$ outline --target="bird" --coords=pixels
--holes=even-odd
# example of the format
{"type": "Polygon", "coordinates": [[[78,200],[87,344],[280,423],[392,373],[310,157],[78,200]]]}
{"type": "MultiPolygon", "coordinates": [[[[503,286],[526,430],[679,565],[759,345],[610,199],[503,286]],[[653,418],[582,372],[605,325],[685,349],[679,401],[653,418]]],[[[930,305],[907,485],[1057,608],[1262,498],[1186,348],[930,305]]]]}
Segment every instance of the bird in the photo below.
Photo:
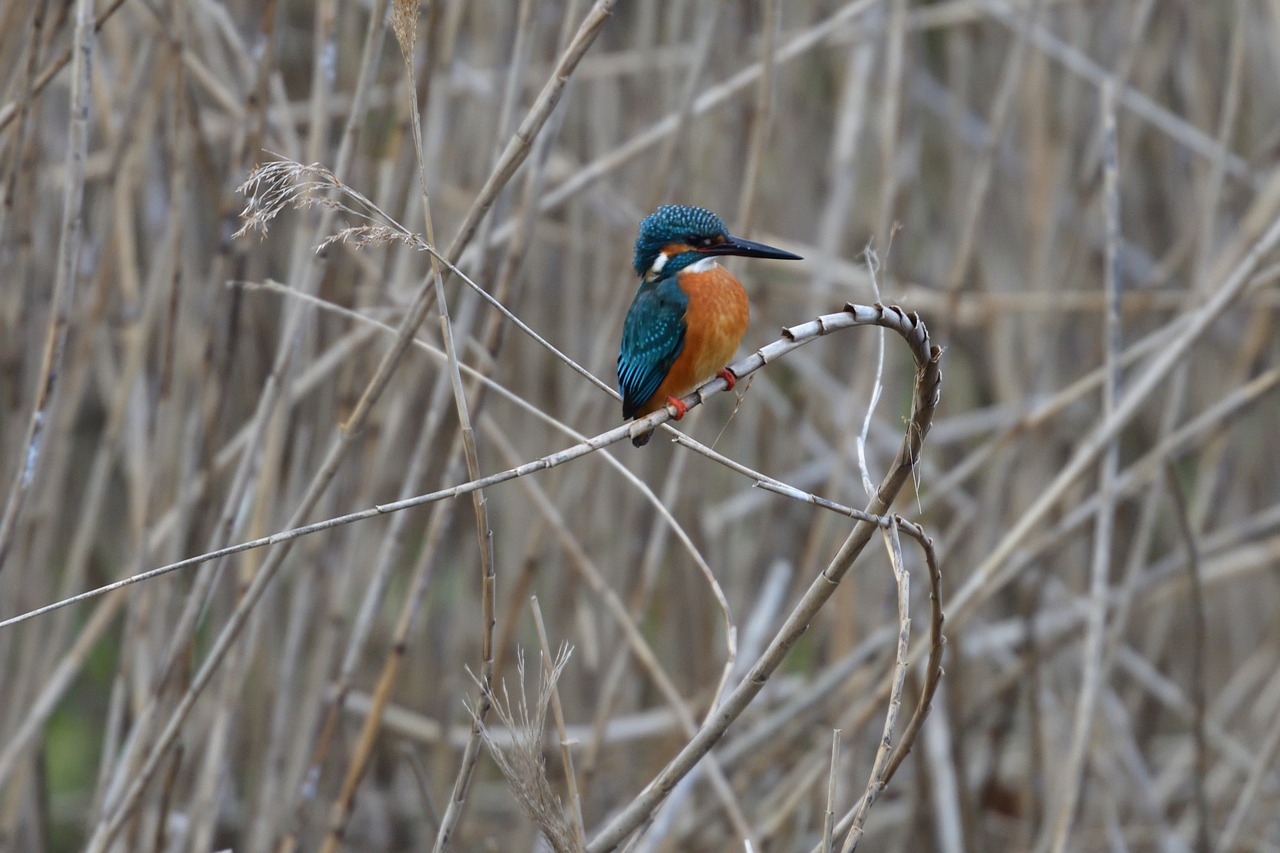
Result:
{"type": "MultiPolygon", "coordinates": [[[[721,217],[702,207],[665,204],[641,221],[632,264],[641,281],[625,320],[617,366],[618,381],[624,419],[638,419],[671,404],[675,420],[682,418],[689,408],[679,399],[706,381],[719,375],[731,390],[738,379],[727,366],[750,324],[747,292],[736,277],[716,261],[719,256],[734,255],[768,259],[803,260],[798,254],[730,235],[721,217]]],[[[645,446],[654,432],[650,430],[631,437],[635,447],[645,446]]]]}

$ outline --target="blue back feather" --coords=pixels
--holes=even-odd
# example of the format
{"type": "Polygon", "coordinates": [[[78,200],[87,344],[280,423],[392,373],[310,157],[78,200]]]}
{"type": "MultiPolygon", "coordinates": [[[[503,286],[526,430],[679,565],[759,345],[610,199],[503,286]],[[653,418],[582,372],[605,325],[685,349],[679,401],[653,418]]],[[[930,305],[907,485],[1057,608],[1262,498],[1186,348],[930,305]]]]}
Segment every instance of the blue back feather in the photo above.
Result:
{"type": "Polygon", "coordinates": [[[688,298],[677,284],[675,274],[642,282],[626,318],[617,366],[619,385],[623,400],[623,418],[631,418],[655,392],[683,349],[686,331],[684,316],[688,305],[688,298]]]}

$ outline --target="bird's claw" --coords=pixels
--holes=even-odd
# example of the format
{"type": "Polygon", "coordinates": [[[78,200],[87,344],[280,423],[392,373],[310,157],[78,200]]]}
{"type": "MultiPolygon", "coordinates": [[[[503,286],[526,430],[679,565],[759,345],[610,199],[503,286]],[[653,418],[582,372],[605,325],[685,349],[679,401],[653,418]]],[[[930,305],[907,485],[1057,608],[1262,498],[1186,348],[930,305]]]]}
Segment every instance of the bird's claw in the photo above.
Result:
{"type": "Polygon", "coordinates": [[[670,395],[667,399],[667,404],[673,408],[672,420],[681,420],[689,409],[688,405],[679,399],[670,395]]]}
{"type": "Polygon", "coordinates": [[[732,370],[727,367],[718,372],[717,376],[725,380],[726,384],[726,391],[730,391],[735,388],[737,381],[737,376],[732,370]]]}

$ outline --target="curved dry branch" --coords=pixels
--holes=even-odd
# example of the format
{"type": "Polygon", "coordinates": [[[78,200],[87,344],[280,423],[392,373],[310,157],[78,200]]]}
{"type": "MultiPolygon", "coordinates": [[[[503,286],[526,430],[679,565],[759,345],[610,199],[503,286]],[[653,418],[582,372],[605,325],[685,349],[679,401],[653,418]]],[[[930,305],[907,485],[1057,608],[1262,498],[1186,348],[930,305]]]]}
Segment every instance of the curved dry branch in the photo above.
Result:
{"type": "MultiPolygon", "coordinates": [[[[824,315],[801,325],[783,328],[782,337],[729,367],[740,379],[759,370],[767,364],[824,335],[854,326],[875,325],[897,330],[910,343],[918,367],[912,422],[891,472],[880,485],[876,498],[869,506],[887,508],[913,467],[936,404],[940,381],[939,359],[942,352],[930,346],[927,330],[917,316],[894,306],[867,306],[848,304],[842,312],[824,315]]],[[[437,491],[300,526],[161,566],[0,621],[2,630],[72,604],[95,598],[121,588],[237,553],[296,540],[304,536],[370,518],[465,495],[481,489],[564,464],[630,437],[633,430],[645,430],[669,422],[672,413],[665,408],[640,420],[618,426],[555,453],[491,475],[437,491]]],[[[716,378],[683,398],[690,409],[726,387],[723,379],[716,378]]],[[[824,575],[831,573],[850,546],[848,540],[824,575]]],[[[864,525],[870,530],[880,526],[874,520],[860,523],[854,534],[864,525]]],[[[883,513],[867,512],[877,517],[883,513]]],[[[849,568],[845,564],[839,575],[849,568]]]]}
{"type": "MultiPolygon", "coordinates": [[[[943,674],[941,663],[945,642],[943,633],[944,615],[941,605],[941,572],[933,542],[920,525],[896,515],[889,520],[892,529],[916,541],[924,553],[929,573],[930,593],[930,644],[924,684],[912,716],[895,747],[885,739],[877,753],[877,764],[881,753],[892,747],[882,771],[873,775],[874,782],[832,829],[835,834],[850,832],[861,814],[864,818],[876,795],[886,787],[912,748],[927,716],[943,674]]],[[[888,690],[891,709],[897,695],[899,702],[901,689],[895,678],[903,662],[900,655],[888,690]]],[[[853,511],[849,508],[815,498],[811,503],[849,516],[853,511]]],[[[811,853],[823,853],[821,846],[814,846],[811,853]]],[[[886,728],[886,738],[893,733],[886,728]]]]}
{"type": "MultiPolygon", "coordinates": [[[[860,519],[827,568],[816,578],[757,663],[698,732],[637,798],[614,818],[587,848],[594,853],[614,849],[653,813],[679,781],[707,754],[756,696],[835,589],[880,525],[860,519]]],[[[912,415],[896,458],[865,511],[874,516],[884,515],[913,470],[939,400],[941,377],[941,350],[931,345],[927,330],[918,316],[894,307],[846,305],[842,314],[824,315],[803,325],[783,329],[784,339],[767,346],[732,368],[740,376],[754,371],[802,342],[854,325],[877,325],[897,331],[906,341],[916,362],[912,415]]],[[[691,395],[700,403],[703,392],[723,389],[725,381],[718,379],[691,395]]]]}
{"type": "Polygon", "coordinates": [[[681,433],[677,442],[755,481],[755,485],[767,491],[888,529],[892,527],[916,541],[924,554],[929,575],[930,591],[930,638],[929,655],[925,670],[925,680],[916,708],[885,769],[880,785],[881,790],[887,785],[911,749],[927,714],[943,673],[941,664],[945,641],[943,627],[945,619],[941,604],[941,571],[933,541],[922,526],[899,515],[888,517],[876,516],[783,483],[720,454],[681,433]]]}
{"type": "Polygon", "coordinates": [[[896,525],[891,525],[884,533],[897,592],[898,636],[890,697],[881,736],[865,791],[856,808],[841,853],[853,853],[863,835],[866,818],[885,784],[885,771],[892,747],[894,730],[900,709],[908,665],[908,653],[911,621],[909,610],[910,600],[909,575],[904,566],[901,544],[896,525]]]}
{"type": "Polygon", "coordinates": [[[930,649],[925,671],[925,682],[912,716],[885,770],[881,784],[882,789],[891,780],[913,745],[927,715],[943,673],[941,664],[945,641],[943,633],[944,615],[941,604],[942,575],[933,542],[920,526],[897,515],[895,519],[899,531],[908,535],[917,541],[924,553],[929,573],[930,587],[930,649]]]}

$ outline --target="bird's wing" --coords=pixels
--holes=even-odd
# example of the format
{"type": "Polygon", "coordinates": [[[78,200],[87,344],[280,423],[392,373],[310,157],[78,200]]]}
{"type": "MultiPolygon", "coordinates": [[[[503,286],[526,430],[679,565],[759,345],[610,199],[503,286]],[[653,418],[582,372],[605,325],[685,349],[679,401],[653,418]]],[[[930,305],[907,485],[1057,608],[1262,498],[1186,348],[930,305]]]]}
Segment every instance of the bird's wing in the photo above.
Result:
{"type": "Polygon", "coordinates": [[[626,318],[617,367],[620,391],[623,399],[623,417],[630,418],[653,395],[678,357],[684,345],[686,330],[685,315],[689,299],[676,283],[675,275],[640,285],[626,318]]]}

